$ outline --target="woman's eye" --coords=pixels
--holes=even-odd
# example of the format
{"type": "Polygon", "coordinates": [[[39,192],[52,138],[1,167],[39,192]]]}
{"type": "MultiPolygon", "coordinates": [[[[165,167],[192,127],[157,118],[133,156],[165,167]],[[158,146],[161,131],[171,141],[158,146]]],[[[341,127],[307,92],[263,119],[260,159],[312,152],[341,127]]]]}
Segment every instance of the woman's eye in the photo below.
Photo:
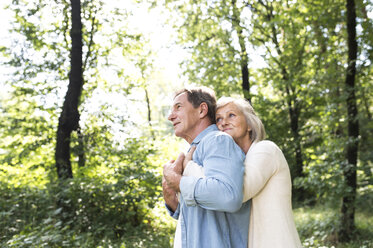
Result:
{"type": "Polygon", "coordinates": [[[221,121],[221,118],[217,118],[216,121],[217,123],[221,121]]]}
{"type": "Polygon", "coordinates": [[[234,117],[236,115],[232,113],[231,114],[230,112],[229,117],[234,117]]]}

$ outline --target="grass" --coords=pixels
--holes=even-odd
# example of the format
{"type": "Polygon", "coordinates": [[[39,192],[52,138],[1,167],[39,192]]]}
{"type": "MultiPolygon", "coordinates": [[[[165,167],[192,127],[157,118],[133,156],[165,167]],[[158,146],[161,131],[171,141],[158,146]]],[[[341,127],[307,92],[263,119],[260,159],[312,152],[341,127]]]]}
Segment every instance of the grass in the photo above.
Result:
{"type": "MultiPolygon", "coordinates": [[[[40,190],[25,188],[11,188],[0,182],[0,247],[41,248],[46,247],[50,248],[71,247],[93,248],[97,247],[126,248],[141,247],[158,248],[171,248],[175,229],[175,221],[167,215],[162,200],[152,207],[152,211],[145,216],[144,221],[141,225],[123,227],[125,232],[116,235],[112,234],[117,228],[111,224],[116,220],[126,216],[129,212],[112,211],[111,205],[102,205],[111,198],[102,197],[113,193],[109,191],[100,198],[97,192],[95,204],[88,205],[90,201],[86,191],[72,190],[74,196],[84,199],[87,206],[82,213],[66,224],[62,224],[59,218],[60,214],[54,205],[55,199],[45,190],[40,190]],[[100,214],[106,217],[99,221],[94,221],[100,214]],[[87,220],[91,220],[90,225],[86,225],[87,220]],[[96,215],[90,214],[92,211],[96,215]]],[[[304,248],[373,248],[373,215],[370,198],[359,201],[355,216],[356,231],[352,242],[343,244],[338,242],[339,209],[330,207],[326,205],[318,205],[314,207],[301,207],[294,209],[295,222],[304,248]]],[[[117,225],[129,224],[124,220],[117,225]]],[[[106,188],[100,187],[99,192],[106,188]]],[[[113,202],[114,206],[121,203],[113,202]]]]}
{"type": "Polygon", "coordinates": [[[305,248],[309,247],[326,248],[373,248],[373,215],[371,210],[359,209],[356,211],[355,218],[356,231],[354,235],[354,240],[348,243],[339,243],[338,241],[339,209],[335,209],[320,205],[315,207],[305,207],[294,209],[294,216],[297,227],[302,243],[305,248]]]}

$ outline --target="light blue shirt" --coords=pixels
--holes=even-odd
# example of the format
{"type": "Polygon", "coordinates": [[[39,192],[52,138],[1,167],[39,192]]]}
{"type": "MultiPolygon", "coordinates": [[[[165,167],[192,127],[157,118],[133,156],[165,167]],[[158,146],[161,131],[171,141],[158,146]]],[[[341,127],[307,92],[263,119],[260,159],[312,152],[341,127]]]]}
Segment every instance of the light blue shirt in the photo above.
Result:
{"type": "Polygon", "coordinates": [[[182,214],[180,220],[181,225],[182,247],[194,248],[224,248],[247,248],[250,209],[251,201],[242,202],[244,164],[245,154],[229,135],[219,131],[215,125],[210,125],[194,139],[191,145],[196,145],[197,147],[193,155],[193,161],[204,167],[205,178],[200,178],[184,176],[181,178],[180,185],[181,195],[177,209],[173,212],[168,209],[173,218],[178,219],[180,211],[182,214]]]}

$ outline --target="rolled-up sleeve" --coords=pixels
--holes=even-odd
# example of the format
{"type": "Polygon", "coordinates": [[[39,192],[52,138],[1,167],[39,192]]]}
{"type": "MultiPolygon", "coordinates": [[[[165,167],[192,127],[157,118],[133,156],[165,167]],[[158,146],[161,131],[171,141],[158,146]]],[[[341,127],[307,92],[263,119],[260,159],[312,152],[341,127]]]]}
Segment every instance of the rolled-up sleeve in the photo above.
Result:
{"type": "Polygon", "coordinates": [[[237,211],[242,206],[242,196],[244,167],[243,162],[245,157],[243,152],[236,144],[231,137],[225,134],[220,134],[207,137],[202,144],[197,146],[193,159],[203,166],[206,178],[200,178],[183,176],[180,183],[180,190],[183,198],[188,206],[199,206],[205,209],[218,211],[233,212],[237,211]]]}
{"type": "Polygon", "coordinates": [[[172,211],[170,207],[166,204],[165,205],[166,209],[169,214],[172,218],[177,219],[179,218],[180,210],[180,204],[178,204],[177,208],[174,213],[173,211],[172,211]]]}

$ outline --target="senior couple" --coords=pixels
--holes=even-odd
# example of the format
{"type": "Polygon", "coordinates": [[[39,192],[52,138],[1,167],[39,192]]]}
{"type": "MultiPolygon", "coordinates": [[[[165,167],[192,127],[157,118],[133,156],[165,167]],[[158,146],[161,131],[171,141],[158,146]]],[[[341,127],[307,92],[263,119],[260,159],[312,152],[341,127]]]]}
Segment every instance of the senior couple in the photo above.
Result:
{"type": "Polygon", "coordinates": [[[162,188],[167,209],[171,216],[178,220],[175,235],[174,248],[217,248],[221,247],[244,248],[248,247],[253,248],[297,248],[301,245],[293,219],[291,203],[291,183],[289,167],[283,154],[276,144],[270,141],[264,140],[265,132],[262,122],[256,115],[251,105],[243,99],[223,98],[216,102],[214,92],[204,87],[183,89],[175,93],[171,112],[168,118],[173,124],[175,135],[184,139],[191,145],[187,155],[181,153],[176,160],[172,160],[164,165],[162,188]]]}

